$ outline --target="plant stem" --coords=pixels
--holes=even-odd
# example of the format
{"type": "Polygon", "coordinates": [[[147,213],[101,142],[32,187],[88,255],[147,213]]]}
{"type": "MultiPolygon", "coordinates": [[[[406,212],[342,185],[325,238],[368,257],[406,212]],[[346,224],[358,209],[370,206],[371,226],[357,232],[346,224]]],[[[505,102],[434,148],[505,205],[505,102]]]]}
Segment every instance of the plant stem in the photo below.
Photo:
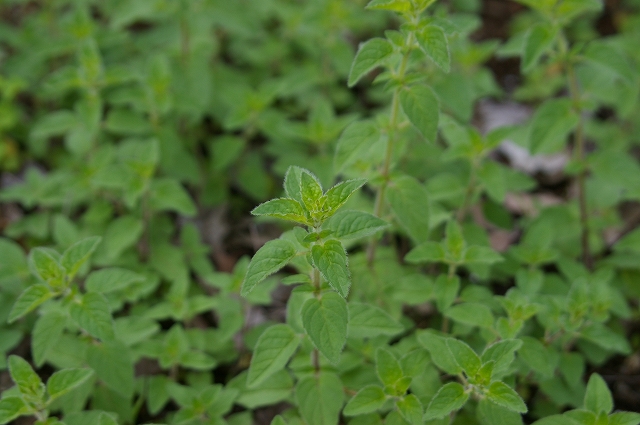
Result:
{"type": "MultiPolygon", "coordinates": [[[[403,88],[403,84],[395,88],[393,95],[390,116],[389,126],[387,132],[387,141],[384,159],[381,172],[383,179],[382,183],[376,194],[373,214],[377,217],[381,217],[383,209],[385,192],[389,182],[389,175],[393,153],[393,147],[397,133],[399,109],[399,98],[400,92],[403,88]]],[[[403,82],[405,76],[409,55],[413,42],[413,32],[407,38],[407,49],[404,53],[396,76],[399,81],[403,82]]],[[[378,238],[372,236],[367,251],[367,265],[371,268],[374,260],[378,242],[378,238]]]]}
{"type": "Polygon", "coordinates": [[[463,203],[459,209],[456,214],[456,219],[460,224],[464,221],[468,209],[472,199],[476,184],[478,164],[478,161],[473,161],[471,165],[470,176],[468,185],[466,189],[464,198],[463,203]]]}
{"type": "MultiPolygon", "coordinates": [[[[586,181],[587,171],[585,167],[585,148],[584,123],[581,104],[580,103],[580,90],[577,78],[573,64],[570,59],[565,58],[564,64],[569,84],[569,91],[574,110],[578,114],[579,118],[578,124],[574,134],[574,158],[580,165],[580,169],[577,176],[578,196],[578,200],[580,213],[581,235],[582,259],[584,264],[588,270],[593,270],[593,260],[589,244],[589,222],[585,183],[586,181]]],[[[567,42],[563,39],[561,47],[566,54],[566,46],[567,42]]]]}

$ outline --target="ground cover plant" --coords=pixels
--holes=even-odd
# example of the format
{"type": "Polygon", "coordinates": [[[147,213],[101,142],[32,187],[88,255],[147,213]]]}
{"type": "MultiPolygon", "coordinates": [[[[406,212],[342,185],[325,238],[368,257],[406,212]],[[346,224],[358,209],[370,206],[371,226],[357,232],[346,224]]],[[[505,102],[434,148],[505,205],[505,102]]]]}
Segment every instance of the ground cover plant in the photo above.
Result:
{"type": "Polygon", "coordinates": [[[636,0],[260,0],[144,0],[3,0],[0,9],[0,424],[419,425],[640,425],[640,135],[640,3],[636,0]]]}

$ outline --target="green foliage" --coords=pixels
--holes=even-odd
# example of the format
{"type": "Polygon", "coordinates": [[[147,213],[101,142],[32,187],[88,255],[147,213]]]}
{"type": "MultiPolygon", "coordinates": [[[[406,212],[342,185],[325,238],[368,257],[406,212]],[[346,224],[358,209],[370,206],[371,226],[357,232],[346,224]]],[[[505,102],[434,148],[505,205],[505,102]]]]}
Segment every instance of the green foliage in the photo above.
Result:
{"type": "Polygon", "coordinates": [[[631,332],[638,322],[640,231],[635,229],[640,183],[637,149],[640,126],[640,3],[628,0],[614,7],[600,0],[521,0],[489,20],[481,0],[149,1],[58,0],[45,2],[0,1],[0,370],[8,383],[0,395],[0,425],[27,420],[40,425],[131,425],[145,422],[172,425],[261,425],[272,418],[272,425],[523,425],[640,425],[640,413],[627,412],[616,378],[631,369],[640,341],[631,332]],[[494,120],[492,108],[510,108],[494,120]]]}

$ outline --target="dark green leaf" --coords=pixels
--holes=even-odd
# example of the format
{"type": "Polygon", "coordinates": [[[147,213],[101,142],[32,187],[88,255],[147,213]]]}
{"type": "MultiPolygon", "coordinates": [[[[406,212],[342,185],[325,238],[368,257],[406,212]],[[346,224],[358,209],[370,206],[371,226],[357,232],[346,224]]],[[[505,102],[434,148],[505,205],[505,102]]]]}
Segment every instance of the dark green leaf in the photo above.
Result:
{"type": "Polygon", "coordinates": [[[316,375],[308,376],[300,380],[296,386],[295,393],[295,397],[301,414],[308,425],[334,425],[338,423],[339,415],[343,402],[343,386],[338,376],[333,373],[323,371],[316,375]]]}

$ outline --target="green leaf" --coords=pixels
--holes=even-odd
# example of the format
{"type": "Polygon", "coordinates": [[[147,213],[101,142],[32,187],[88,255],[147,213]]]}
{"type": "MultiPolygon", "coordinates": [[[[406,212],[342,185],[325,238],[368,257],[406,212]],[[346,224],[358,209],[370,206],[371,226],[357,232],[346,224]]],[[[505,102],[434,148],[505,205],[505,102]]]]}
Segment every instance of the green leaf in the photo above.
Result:
{"type": "Polygon", "coordinates": [[[609,425],[636,425],[640,424],[640,413],[626,412],[618,412],[610,415],[609,418],[609,425]]]}
{"type": "Polygon", "coordinates": [[[593,323],[584,327],[580,332],[580,337],[605,349],[617,352],[623,354],[628,354],[632,352],[632,349],[627,339],[601,323],[593,323]]]}
{"type": "Polygon", "coordinates": [[[448,41],[443,30],[439,26],[433,25],[428,25],[416,33],[417,40],[420,47],[428,57],[432,59],[437,66],[443,71],[447,73],[450,72],[450,54],[448,41]]]}
{"type": "Polygon", "coordinates": [[[351,165],[361,159],[380,138],[380,131],[378,126],[372,121],[356,121],[347,126],[342,133],[337,142],[334,158],[334,171],[338,173],[344,170],[347,166],[351,165]]]}
{"type": "Polygon", "coordinates": [[[266,329],[261,335],[256,344],[251,361],[248,373],[247,384],[248,387],[257,386],[268,378],[274,373],[284,368],[286,364],[297,349],[300,343],[300,339],[289,325],[283,324],[277,324],[266,329]]]}
{"type": "Polygon", "coordinates": [[[478,303],[463,303],[448,308],[443,314],[455,321],[470,326],[477,326],[489,329],[493,327],[495,320],[490,308],[484,304],[478,303]]]}
{"type": "Polygon", "coordinates": [[[491,402],[484,398],[479,401],[477,410],[476,411],[476,415],[482,425],[522,425],[523,423],[521,415],[491,402]]]}
{"type": "Polygon", "coordinates": [[[426,241],[429,235],[429,202],[428,193],[425,187],[419,181],[412,177],[408,176],[401,176],[393,179],[387,189],[387,196],[392,210],[400,225],[405,229],[407,233],[417,244],[426,241]]]}
{"type": "Polygon", "coordinates": [[[286,196],[298,202],[301,206],[303,203],[301,192],[301,175],[304,170],[303,168],[296,166],[290,166],[287,170],[285,174],[284,181],[283,185],[285,190],[286,196]]]}
{"type": "Polygon", "coordinates": [[[133,395],[134,387],[134,365],[128,348],[122,343],[118,341],[110,341],[95,345],[91,345],[87,351],[87,363],[96,373],[99,379],[103,381],[108,387],[117,393],[128,399],[133,395]]]}
{"type": "Polygon", "coordinates": [[[503,382],[501,381],[494,381],[488,388],[486,393],[487,399],[501,406],[518,413],[526,413],[528,410],[526,405],[517,392],[503,382]]]}
{"type": "Polygon", "coordinates": [[[39,317],[36,322],[33,331],[31,345],[33,359],[36,366],[41,366],[44,362],[49,352],[56,344],[63,333],[67,319],[66,315],[56,311],[50,311],[39,317]]]}
{"type": "Polygon", "coordinates": [[[458,383],[450,382],[441,387],[431,400],[427,408],[423,419],[424,421],[440,418],[448,415],[453,411],[459,410],[465,404],[469,397],[469,393],[465,392],[463,386],[458,383]]]}
{"type": "Polygon", "coordinates": [[[559,415],[552,415],[539,420],[534,422],[532,425],[581,425],[570,417],[557,414],[559,415]]]}
{"type": "Polygon", "coordinates": [[[466,374],[467,376],[472,377],[477,373],[481,366],[481,362],[480,358],[473,350],[470,346],[462,341],[452,338],[447,338],[446,341],[447,348],[448,348],[455,361],[466,374]]]}
{"type": "Polygon", "coordinates": [[[532,154],[548,154],[555,153],[563,149],[566,145],[568,135],[572,132],[579,122],[579,117],[574,110],[570,99],[553,99],[545,101],[536,111],[532,119],[530,131],[530,140],[529,145],[532,154]]]}
{"type": "Polygon", "coordinates": [[[536,24],[528,30],[525,36],[521,65],[521,70],[523,73],[527,73],[536,65],[543,54],[550,50],[556,37],[556,32],[550,24],[536,24]]]}
{"type": "Polygon", "coordinates": [[[613,409],[613,399],[610,391],[604,379],[598,373],[592,373],[589,379],[584,399],[584,408],[596,414],[597,415],[603,412],[609,414],[613,409]]]}
{"type": "Polygon", "coordinates": [[[499,254],[489,247],[475,246],[469,246],[464,253],[463,264],[492,264],[497,262],[504,261],[503,257],[499,254]]]}
{"type": "Polygon", "coordinates": [[[83,384],[88,379],[92,376],[93,371],[89,369],[64,369],[56,372],[48,379],[46,387],[51,400],[61,396],[69,392],[83,384]]]}
{"type": "Polygon", "coordinates": [[[317,211],[320,206],[320,202],[323,195],[323,190],[319,179],[309,171],[303,169],[300,176],[300,191],[304,207],[309,211],[317,211]]]}
{"type": "Polygon", "coordinates": [[[442,244],[434,241],[426,241],[412,249],[405,257],[405,261],[412,263],[442,262],[445,262],[447,258],[446,253],[443,248],[442,244]]]}
{"type": "Polygon", "coordinates": [[[71,303],[69,310],[71,318],[83,329],[96,338],[103,340],[109,340],[114,338],[113,321],[107,299],[100,293],[89,292],[85,294],[80,298],[71,303]]]}
{"type": "Polygon", "coordinates": [[[0,424],[6,424],[19,416],[28,414],[32,412],[32,408],[30,408],[20,397],[12,396],[8,396],[10,397],[5,397],[0,400],[0,424]]]}
{"type": "Polygon", "coordinates": [[[409,0],[371,0],[365,8],[372,10],[387,10],[402,13],[407,12],[413,10],[413,6],[409,0]]]}
{"type": "Polygon", "coordinates": [[[9,312],[8,322],[11,323],[38,307],[40,305],[54,296],[50,289],[45,284],[36,284],[32,285],[22,292],[16,301],[10,313],[9,312]]]}
{"type": "Polygon", "coordinates": [[[409,120],[420,132],[426,140],[435,143],[437,134],[439,117],[439,103],[437,98],[431,89],[425,85],[415,85],[400,91],[399,98],[402,109],[409,120]]]}
{"type": "Polygon", "coordinates": [[[305,210],[299,202],[293,199],[285,198],[279,198],[271,200],[259,205],[251,211],[251,214],[258,216],[263,215],[306,224],[310,224],[305,214],[305,210]]]}
{"type": "Polygon", "coordinates": [[[423,408],[421,403],[419,399],[413,394],[409,394],[396,401],[396,406],[398,410],[402,416],[409,424],[414,425],[423,425],[422,417],[423,419],[423,408]]]}
{"type": "Polygon", "coordinates": [[[74,244],[64,251],[60,263],[66,270],[67,274],[71,280],[79,270],[86,262],[102,240],[102,237],[90,237],[82,240],[74,244]]]}
{"type": "Polygon", "coordinates": [[[283,268],[296,254],[296,249],[294,244],[287,240],[281,239],[277,239],[268,242],[259,249],[253,257],[248,267],[241,289],[241,295],[245,296],[251,292],[257,284],[264,280],[265,278],[283,268]]]}
{"type": "Polygon", "coordinates": [[[637,75],[624,53],[620,51],[614,46],[602,40],[598,40],[589,44],[582,56],[589,61],[589,63],[601,70],[613,79],[618,78],[630,84],[636,80],[637,75]]]}
{"type": "Polygon", "coordinates": [[[19,390],[23,395],[35,398],[41,400],[44,393],[44,385],[29,363],[21,357],[14,355],[10,355],[8,358],[8,366],[11,377],[17,386],[19,390]]]}
{"type": "Polygon", "coordinates": [[[29,255],[29,266],[33,273],[43,281],[55,288],[60,287],[65,283],[66,271],[63,266],[59,263],[58,259],[47,249],[41,247],[32,249],[29,255]]]}
{"type": "Polygon", "coordinates": [[[197,208],[190,195],[181,184],[177,180],[169,178],[160,178],[152,181],[149,191],[149,203],[152,210],[157,211],[174,211],[182,215],[190,217],[194,216],[197,212],[197,208]]]}
{"type": "Polygon", "coordinates": [[[270,424],[271,425],[287,425],[287,424],[281,415],[278,415],[274,417],[270,424]]]}
{"type": "Polygon", "coordinates": [[[456,220],[451,219],[447,223],[445,231],[445,247],[451,259],[457,262],[462,260],[466,245],[462,232],[462,228],[456,220]]]}
{"type": "Polygon", "coordinates": [[[481,357],[481,361],[484,363],[491,361],[495,362],[493,374],[500,376],[505,373],[515,358],[514,354],[522,345],[522,341],[515,339],[508,339],[497,342],[486,348],[481,357]]]}
{"type": "Polygon", "coordinates": [[[404,376],[400,363],[387,349],[381,347],[376,350],[375,358],[376,362],[376,373],[381,382],[386,386],[393,386],[397,381],[401,380],[404,376]]]}
{"type": "Polygon", "coordinates": [[[382,388],[376,385],[368,385],[358,391],[354,397],[348,402],[343,411],[344,416],[355,416],[370,413],[375,411],[382,407],[386,401],[387,397],[382,388]]]}
{"type": "Polygon", "coordinates": [[[356,302],[349,302],[348,306],[349,310],[349,322],[348,333],[349,337],[358,338],[370,338],[382,335],[386,335],[390,336],[395,335],[403,331],[404,327],[381,308],[374,305],[356,302]]]}
{"type": "Polygon", "coordinates": [[[300,380],[296,386],[295,393],[295,398],[300,409],[300,413],[308,425],[334,425],[338,423],[340,411],[343,403],[343,386],[338,376],[333,373],[323,371],[318,374],[305,377],[300,380]]]}
{"type": "Polygon", "coordinates": [[[322,299],[312,298],[306,301],[303,305],[301,313],[303,326],[316,348],[333,363],[337,364],[346,341],[347,333],[348,315],[347,304],[344,298],[334,292],[327,292],[322,294],[322,299]]]}
{"type": "Polygon", "coordinates": [[[348,87],[352,87],[365,75],[373,69],[383,64],[386,59],[393,53],[393,46],[387,40],[380,38],[373,38],[360,45],[351,66],[348,81],[348,87]]]}
{"type": "Polygon", "coordinates": [[[323,229],[333,231],[332,236],[341,239],[356,239],[371,235],[388,227],[387,222],[368,213],[352,210],[344,210],[336,213],[323,224],[323,229]]]}
{"type": "Polygon", "coordinates": [[[522,337],[523,344],[518,353],[519,358],[521,359],[534,370],[540,373],[545,377],[551,377],[555,370],[557,363],[553,358],[549,347],[545,347],[539,340],[531,337],[522,337]]]}
{"type": "Polygon", "coordinates": [[[602,10],[603,6],[603,0],[564,0],[556,6],[555,14],[561,21],[567,22],[583,13],[590,12],[598,12],[602,10]]]}
{"type": "Polygon", "coordinates": [[[141,282],[145,280],[145,276],[129,270],[120,268],[106,268],[90,273],[85,282],[85,287],[87,291],[94,292],[108,293],[124,289],[137,282],[141,282]]]}
{"type": "Polygon", "coordinates": [[[317,244],[313,246],[311,252],[314,265],[320,272],[329,285],[341,295],[346,298],[348,294],[351,283],[350,273],[348,268],[346,251],[341,243],[336,240],[329,240],[321,245],[317,244]]]}
{"type": "Polygon", "coordinates": [[[462,367],[455,361],[447,344],[447,338],[440,335],[433,330],[427,330],[422,332],[418,333],[418,341],[422,346],[428,350],[431,355],[433,363],[440,369],[451,375],[457,375],[462,371],[462,367]]]}
{"type": "Polygon", "coordinates": [[[351,196],[354,193],[366,183],[366,179],[354,179],[341,182],[326,191],[326,203],[327,207],[334,211],[341,207],[351,196]]]}

